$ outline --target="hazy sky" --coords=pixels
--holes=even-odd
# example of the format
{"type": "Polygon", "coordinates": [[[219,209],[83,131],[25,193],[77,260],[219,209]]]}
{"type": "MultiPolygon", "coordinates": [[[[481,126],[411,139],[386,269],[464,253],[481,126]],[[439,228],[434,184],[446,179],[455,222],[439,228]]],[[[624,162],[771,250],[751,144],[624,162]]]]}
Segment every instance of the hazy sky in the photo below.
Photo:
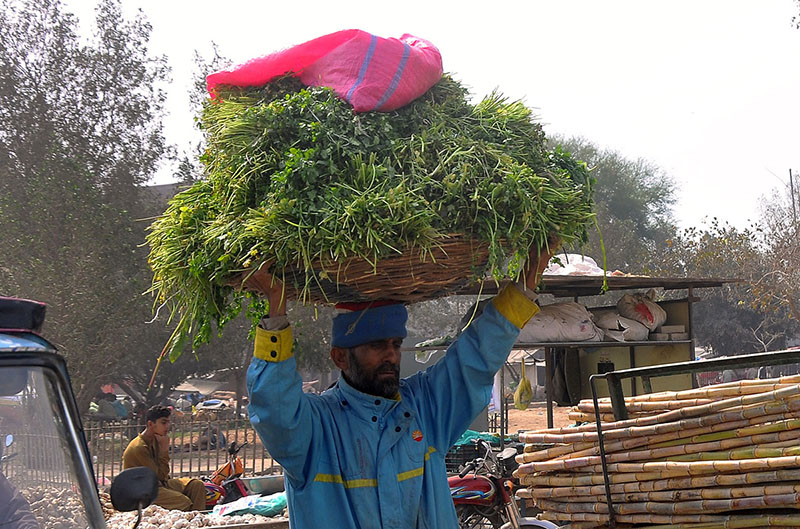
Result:
{"type": "MultiPolygon", "coordinates": [[[[680,191],[674,214],[682,226],[698,225],[705,216],[715,216],[741,227],[757,214],[760,196],[788,186],[790,168],[800,174],[800,30],[792,28],[792,16],[799,12],[794,0],[531,0],[516,2],[409,0],[401,2],[245,1],[123,0],[126,9],[141,8],[153,26],[153,52],[168,54],[173,73],[166,130],[169,140],[183,148],[197,135],[188,103],[193,50],[210,55],[212,40],[218,44],[222,53],[237,63],[341,29],[358,28],[389,38],[409,33],[431,40],[441,50],[445,69],[470,87],[480,97],[497,87],[510,98],[520,98],[535,109],[549,134],[579,135],[631,158],[644,158],[657,165],[674,178],[680,191]]],[[[91,15],[91,0],[72,0],[66,3],[83,20],[91,15]]]]}

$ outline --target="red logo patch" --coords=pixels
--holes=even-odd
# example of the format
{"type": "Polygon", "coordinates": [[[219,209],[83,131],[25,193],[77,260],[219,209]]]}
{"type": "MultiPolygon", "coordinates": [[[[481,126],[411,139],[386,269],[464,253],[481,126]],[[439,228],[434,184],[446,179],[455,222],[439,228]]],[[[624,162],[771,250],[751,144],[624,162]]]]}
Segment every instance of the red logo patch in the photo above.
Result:
{"type": "Polygon", "coordinates": [[[419,430],[414,430],[412,433],[412,437],[415,441],[419,442],[423,440],[423,435],[421,431],[419,430]]]}

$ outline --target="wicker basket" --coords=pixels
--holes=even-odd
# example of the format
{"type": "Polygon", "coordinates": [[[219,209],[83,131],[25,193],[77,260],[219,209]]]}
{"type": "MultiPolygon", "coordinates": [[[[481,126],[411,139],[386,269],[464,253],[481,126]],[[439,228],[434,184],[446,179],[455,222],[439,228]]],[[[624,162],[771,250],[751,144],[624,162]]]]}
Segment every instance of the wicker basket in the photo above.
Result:
{"type": "MultiPolygon", "coordinates": [[[[305,290],[305,271],[298,269],[285,269],[280,272],[272,272],[277,276],[284,275],[288,299],[299,299],[304,302],[328,303],[382,300],[394,300],[406,303],[424,301],[454,294],[474,281],[476,274],[488,261],[488,244],[458,235],[438,240],[426,253],[418,247],[407,248],[403,253],[378,261],[375,266],[364,259],[354,258],[325,264],[315,261],[313,268],[315,277],[305,290]]],[[[268,276],[260,271],[242,274],[235,284],[248,291],[264,294],[269,286],[268,276]]]]}

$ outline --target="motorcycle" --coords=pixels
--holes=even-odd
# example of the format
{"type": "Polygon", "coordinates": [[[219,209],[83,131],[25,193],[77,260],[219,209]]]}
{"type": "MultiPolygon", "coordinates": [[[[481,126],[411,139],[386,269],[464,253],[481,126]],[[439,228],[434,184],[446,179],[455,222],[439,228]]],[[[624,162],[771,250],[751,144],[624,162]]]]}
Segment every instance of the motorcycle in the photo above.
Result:
{"type": "Polygon", "coordinates": [[[238,445],[235,441],[228,446],[228,460],[219,468],[214,472],[210,478],[203,478],[204,483],[206,490],[206,509],[212,509],[215,505],[229,503],[249,494],[245,485],[240,478],[244,471],[244,465],[242,461],[238,456],[238,452],[250,443],[246,442],[238,445]]]}
{"type": "Polygon", "coordinates": [[[448,481],[461,529],[557,529],[558,526],[548,521],[522,516],[514,497],[514,485],[512,474],[518,465],[515,459],[518,451],[512,446],[495,455],[490,444],[480,438],[474,441],[485,454],[467,463],[458,475],[449,477],[448,481]]]}

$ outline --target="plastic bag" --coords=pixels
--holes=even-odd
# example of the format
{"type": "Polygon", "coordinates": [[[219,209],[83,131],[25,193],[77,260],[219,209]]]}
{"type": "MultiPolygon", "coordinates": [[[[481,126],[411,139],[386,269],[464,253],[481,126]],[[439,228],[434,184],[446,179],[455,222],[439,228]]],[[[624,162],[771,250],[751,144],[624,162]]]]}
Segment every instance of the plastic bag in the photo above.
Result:
{"type": "Polygon", "coordinates": [[[324,86],[332,88],[339,97],[349,102],[356,112],[379,111],[390,111],[406,105],[423,94],[441,79],[443,72],[441,54],[430,42],[406,33],[399,38],[382,38],[360,30],[352,29],[329,34],[281,51],[251,60],[230,70],[217,71],[206,78],[207,88],[213,99],[217,85],[245,86],[263,86],[276,77],[292,73],[308,86],[324,86]]]}
{"type": "Polygon", "coordinates": [[[580,254],[571,254],[559,255],[558,258],[562,264],[552,261],[544,271],[544,275],[596,276],[603,276],[603,269],[599,267],[593,258],[580,254]]]}
{"type": "Polygon", "coordinates": [[[651,288],[647,294],[626,294],[618,301],[617,308],[621,316],[640,322],[644,325],[651,331],[664,324],[667,318],[666,311],[652,300],[655,298],[655,291],[651,288]]]}
{"type": "Polygon", "coordinates": [[[243,497],[233,502],[226,504],[213,506],[213,514],[224,515],[244,514],[249,513],[270,517],[280,515],[287,506],[286,492],[279,492],[267,496],[253,495],[243,497]]]}
{"type": "Polygon", "coordinates": [[[531,385],[525,374],[525,364],[523,360],[521,371],[521,379],[519,384],[514,393],[514,404],[517,409],[522,410],[527,409],[533,397],[533,393],[531,385]]]}

